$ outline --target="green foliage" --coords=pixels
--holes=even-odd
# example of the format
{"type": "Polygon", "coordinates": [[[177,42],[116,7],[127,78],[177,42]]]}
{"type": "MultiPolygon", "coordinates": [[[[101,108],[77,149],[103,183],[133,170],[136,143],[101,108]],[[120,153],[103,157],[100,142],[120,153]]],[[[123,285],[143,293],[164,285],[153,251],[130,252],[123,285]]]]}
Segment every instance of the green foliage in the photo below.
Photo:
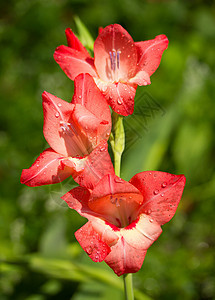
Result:
{"type": "Polygon", "coordinates": [[[188,1],[151,1],[127,0],[123,1],[49,0],[9,0],[1,3],[0,38],[1,42],[0,59],[1,108],[0,113],[0,176],[1,180],[0,195],[0,266],[1,270],[0,293],[0,300],[99,299],[123,299],[121,278],[117,278],[106,265],[93,263],[78,245],[73,234],[86,221],[75,212],[70,210],[59,197],[76,185],[71,179],[54,186],[31,188],[20,185],[21,169],[30,167],[36,157],[47,145],[42,133],[42,118],[41,95],[44,90],[70,102],[73,94],[73,82],[67,78],[53,59],[54,48],[67,42],[63,31],[70,26],[79,36],[89,49],[93,50],[93,42],[90,33],[96,39],[99,26],[105,26],[112,23],[118,23],[125,27],[136,41],[151,39],[162,32],[168,36],[170,43],[162,59],[160,67],[152,77],[152,85],[145,87],[138,87],[134,114],[124,119],[126,143],[122,164],[122,178],[129,179],[136,173],[145,170],[154,169],[178,174],[184,173],[187,178],[186,188],[181,202],[174,219],[163,227],[163,233],[148,251],[141,270],[134,277],[134,285],[136,289],[136,299],[213,300],[215,293],[214,255],[215,235],[214,203],[215,195],[214,154],[215,148],[214,130],[215,126],[215,87],[214,82],[215,64],[214,53],[215,39],[214,2],[210,0],[188,1]]]}

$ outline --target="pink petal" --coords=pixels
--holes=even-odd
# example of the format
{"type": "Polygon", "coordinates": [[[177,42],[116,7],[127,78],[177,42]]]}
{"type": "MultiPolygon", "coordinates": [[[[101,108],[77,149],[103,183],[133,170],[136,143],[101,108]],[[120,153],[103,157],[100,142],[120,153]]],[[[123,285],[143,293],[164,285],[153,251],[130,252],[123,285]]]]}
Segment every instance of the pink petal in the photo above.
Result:
{"type": "MultiPolygon", "coordinates": [[[[102,177],[108,174],[114,174],[114,169],[108,151],[108,145],[106,141],[104,140],[85,158],[84,159],[80,158],[80,159],[76,158],[76,160],[84,161],[82,164],[82,170],[76,169],[72,175],[75,181],[80,185],[84,187],[92,189],[99,181],[102,177]]],[[[69,167],[71,162],[74,160],[71,158],[72,159],[64,160],[63,163],[64,164],[69,167]]]]}
{"type": "Polygon", "coordinates": [[[163,172],[153,171],[148,171],[136,174],[129,182],[139,189],[143,196],[144,201],[141,208],[141,212],[147,214],[155,221],[162,225],[166,223],[171,220],[175,213],[180,200],[182,195],[185,184],[186,179],[184,175],[175,175],[163,172]]]}
{"type": "Polygon", "coordinates": [[[127,81],[128,79],[133,77],[136,72],[137,56],[136,48],[134,44],[133,40],[126,30],[121,26],[117,24],[113,24],[108,26],[104,28],[98,36],[96,40],[94,45],[95,65],[100,78],[104,81],[110,81],[110,82],[122,80],[127,81]],[[114,61],[115,66],[114,71],[111,67],[111,55],[116,55],[115,62],[114,61]],[[118,54],[118,60],[116,59],[118,54]]]}
{"type": "Polygon", "coordinates": [[[134,83],[140,86],[143,86],[151,84],[150,78],[148,74],[149,73],[147,73],[144,71],[138,71],[134,77],[129,80],[129,82],[134,83]]]}
{"type": "Polygon", "coordinates": [[[164,35],[160,35],[155,38],[156,39],[146,41],[138,42],[135,43],[138,55],[138,61],[137,65],[138,65],[137,71],[141,70],[146,72],[150,76],[155,72],[158,67],[160,63],[163,52],[168,46],[168,40],[166,36],[164,35]]]}
{"type": "Polygon", "coordinates": [[[101,92],[102,92],[112,109],[117,113],[124,116],[127,116],[133,113],[134,107],[134,99],[136,92],[137,85],[133,83],[134,84],[128,84],[119,82],[117,83],[105,83],[98,79],[95,79],[95,81],[101,92]]]}
{"type": "Polygon", "coordinates": [[[81,52],[75,49],[62,45],[63,46],[60,46],[56,49],[54,54],[54,58],[58,64],[59,64],[62,69],[71,80],[74,80],[76,76],[82,73],[88,73],[92,76],[96,77],[98,76],[94,67],[94,60],[84,53],[83,51],[81,52]]]}
{"type": "Polygon", "coordinates": [[[110,225],[105,221],[102,220],[98,218],[92,221],[91,222],[92,226],[94,229],[99,235],[102,241],[106,243],[107,245],[111,247],[116,244],[119,239],[118,235],[116,234],[112,228],[112,226],[108,226],[110,225]]]}
{"type": "Polygon", "coordinates": [[[105,259],[105,261],[113,270],[118,276],[129,273],[134,273],[138,271],[141,267],[144,260],[146,254],[146,250],[134,248],[125,241],[123,237],[121,237],[121,238],[112,248],[111,246],[111,251],[105,259]]]}
{"type": "Polygon", "coordinates": [[[76,50],[81,52],[85,55],[90,57],[90,56],[87,50],[86,49],[75,35],[70,28],[67,28],[65,31],[66,36],[67,40],[68,46],[69,47],[76,50]]]}
{"type": "Polygon", "coordinates": [[[74,83],[75,87],[74,94],[72,101],[73,104],[80,104],[84,106],[93,114],[98,118],[101,120],[103,126],[102,126],[100,134],[104,139],[108,139],[111,129],[111,115],[109,107],[104,96],[103,96],[98,88],[95,83],[92,77],[88,74],[80,74],[80,75],[76,77],[74,83]]]}
{"type": "Polygon", "coordinates": [[[104,242],[101,239],[99,235],[94,229],[91,224],[91,222],[88,222],[78,230],[75,234],[77,240],[83,249],[89,256],[94,262],[99,262],[103,261],[110,252],[111,250],[109,246],[104,242]]]}
{"type": "Polygon", "coordinates": [[[123,236],[126,242],[134,248],[147,250],[152,244],[158,238],[162,232],[160,225],[149,216],[144,214],[141,214],[138,219],[127,227],[121,230],[123,236]]]}
{"type": "Polygon", "coordinates": [[[71,175],[72,175],[73,171],[71,168],[66,167],[62,167],[62,162],[64,158],[59,154],[54,151],[50,148],[48,148],[40,154],[40,155],[29,169],[24,169],[22,172],[21,178],[21,182],[22,184],[26,184],[28,186],[37,186],[57,183],[62,181],[71,175]]]}

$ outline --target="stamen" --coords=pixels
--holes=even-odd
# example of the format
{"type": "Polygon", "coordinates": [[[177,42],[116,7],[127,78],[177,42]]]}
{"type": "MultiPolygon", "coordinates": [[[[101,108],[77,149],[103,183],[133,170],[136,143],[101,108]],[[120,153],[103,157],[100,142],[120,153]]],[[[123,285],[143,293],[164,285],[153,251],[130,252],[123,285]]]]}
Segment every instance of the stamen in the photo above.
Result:
{"type": "Polygon", "coordinates": [[[113,71],[117,70],[116,69],[116,53],[117,52],[113,51],[113,71]]]}
{"type": "Polygon", "coordinates": [[[111,70],[113,70],[113,63],[112,52],[111,51],[109,52],[111,64],[111,70]]]}
{"type": "Polygon", "coordinates": [[[120,55],[121,51],[117,51],[117,68],[119,69],[120,55]]]}
{"type": "Polygon", "coordinates": [[[60,121],[61,126],[60,126],[63,132],[68,134],[72,136],[74,136],[74,132],[73,134],[74,130],[75,129],[71,128],[72,127],[73,127],[71,123],[66,122],[62,121],[60,121]],[[72,131],[71,129],[72,129],[73,129],[72,131]]]}
{"type": "Polygon", "coordinates": [[[109,52],[110,59],[111,65],[111,70],[115,71],[117,66],[117,69],[119,69],[120,61],[120,55],[121,51],[120,51],[113,50],[109,52]]]}

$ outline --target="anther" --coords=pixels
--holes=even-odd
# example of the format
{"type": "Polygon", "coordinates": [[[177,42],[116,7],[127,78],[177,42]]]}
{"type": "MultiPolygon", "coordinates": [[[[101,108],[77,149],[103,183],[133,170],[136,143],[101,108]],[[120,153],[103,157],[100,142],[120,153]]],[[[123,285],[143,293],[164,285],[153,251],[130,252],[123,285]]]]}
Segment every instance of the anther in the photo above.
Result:
{"type": "Polygon", "coordinates": [[[109,52],[111,64],[111,70],[113,70],[113,61],[112,52],[111,51],[109,52]]]}
{"type": "Polygon", "coordinates": [[[119,69],[120,55],[120,51],[117,51],[117,68],[119,69]]]}
{"type": "Polygon", "coordinates": [[[117,52],[113,51],[113,71],[117,70],[116,69],[116,53],[117,52]]]}
{"type": "Polygon", "coordinates": [[[115,71],[116,69],[117,66],[117,69],[119,69],[120,61],[120,55],[121,51],[112,50],[114,51],[110,51],[109,53],[111,65],[111,70],[115,71]]]}

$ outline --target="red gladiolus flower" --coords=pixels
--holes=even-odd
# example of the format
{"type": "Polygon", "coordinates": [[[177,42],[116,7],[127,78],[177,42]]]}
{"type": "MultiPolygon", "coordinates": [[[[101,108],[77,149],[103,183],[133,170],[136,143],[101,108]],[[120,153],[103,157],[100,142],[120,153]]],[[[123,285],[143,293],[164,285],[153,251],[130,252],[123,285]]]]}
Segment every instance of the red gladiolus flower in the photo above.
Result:
{"type": "Polygon", "coordinates": [[[141,267],[147,250],[162,232],[161,226],[170,220],[174,215],[179,202],[181,198],[185,183],[185,179],[184,175],[173,175],[168,173],[153,171],[151,172],[147,171],[135,175],[128,183],[115,175],[105,175],[92,190],[81,187],[74,188],[62,197],[67,203],[70,208],[74,209],[81,215],[90,220],[74,234],[84,250],[90,257],[93,261],[98,262],[105,261],[114,271],[119,276],[126,273],[133,273],[138,271],[141,267]]]}
{"type": "Polygon", "coordinates": [[[68,43],[68,47],[62,45],[55,50],[54,57],[56,61],[70,79],[74,80],[77,75],[81,73],[89,73],[94,79],[97,85],[105,96],[112,109],[119,114],[126,116],[133,113],[134,105],[134,101],[137,85],[146,85],[150,84],[150,77],[156,70],[160,64],[162,53],[168,46],[168,38],[164,35],[159,35],[154,39],[135,43],[132,38],[124,28],[116,23],[108,26],[100,31],[94,45],[94,60],[70,29],[66,29],[66,35],[68,43]]]}
{"type": "Polygon", "coordinates": [[[31,186],[36,186],[61,182],[63,180],[72,175],[75,181],[84,186],[91,188],[106,174],[114,172],[110,157],[107,151],[107,142],[111,129],[111,117],[110,110],[105,100],[89,74],[81,74],[75,80],[75,90],[72,102],[71,104],[46,92],[43,93],[44,126],[43,130],[45,138],[51,147],[42,152],[33,165],[28,169],[24,169],[21,176],[21,183],[31,186]]]}

